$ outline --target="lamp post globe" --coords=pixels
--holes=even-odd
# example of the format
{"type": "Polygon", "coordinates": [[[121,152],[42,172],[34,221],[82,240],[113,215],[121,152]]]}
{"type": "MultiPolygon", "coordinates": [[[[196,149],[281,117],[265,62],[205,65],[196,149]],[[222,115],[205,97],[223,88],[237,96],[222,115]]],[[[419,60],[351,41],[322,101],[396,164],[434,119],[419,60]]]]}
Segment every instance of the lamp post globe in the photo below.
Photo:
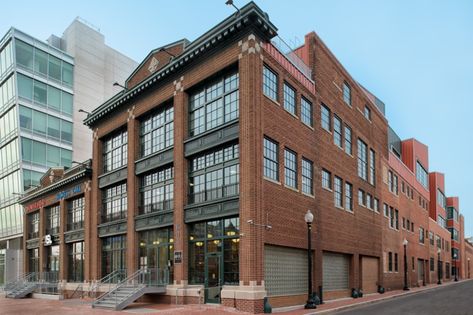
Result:
{"type": "Polygon", "coordinates": [[[311,211],[307,209],[306,215],[305,213],[304,219],[307,224],[308,232],[308,287],[308,298],[306,303],[304,307],[306,309],[314,309],[316,308],[316,304],[313,297],[312,286],[312,257],[311,238],[311,234],[312,224],[314,217],[311,211]]]}
{"type": "Polygon", "coordinates": [[[407,278],[407,271],[408,267],[407,260],[407,249],[408,241],[405,237],[403,241],[404,253],[404,285],[403,290],[407,291],[408,290],[409,290],[407,278]]]}

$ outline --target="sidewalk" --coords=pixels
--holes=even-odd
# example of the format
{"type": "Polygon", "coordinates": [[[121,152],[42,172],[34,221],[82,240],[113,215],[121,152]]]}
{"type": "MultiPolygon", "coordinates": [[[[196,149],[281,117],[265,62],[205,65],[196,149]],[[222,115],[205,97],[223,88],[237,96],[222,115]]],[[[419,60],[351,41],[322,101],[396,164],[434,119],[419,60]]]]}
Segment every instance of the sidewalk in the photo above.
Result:
{"type": "Polygon", "coordinates": [[[391,291],[381,294],[376,293],[367,295],[357,299],[349,298],[327,301],[322,305],[318,305],[317,309],[311,310],[303,309],[303,304],[296,309],[292,308],[293,309],[285,308],[273,309],[273,313],[284,315],[298,315],[321,314],[330,314],[330,313],[357,307],[363,305],[374,303],[398,297],[420,293],[430,290],[439,289],[443,287],[457,284],[466,281],[472,281],[470,280],[461,280],[456,282],[452,281],[442,283],[442,285],[433,284],[429,284],[423,287],[416,287],[412,288],[408,291],[398,290],[391,291]]]}

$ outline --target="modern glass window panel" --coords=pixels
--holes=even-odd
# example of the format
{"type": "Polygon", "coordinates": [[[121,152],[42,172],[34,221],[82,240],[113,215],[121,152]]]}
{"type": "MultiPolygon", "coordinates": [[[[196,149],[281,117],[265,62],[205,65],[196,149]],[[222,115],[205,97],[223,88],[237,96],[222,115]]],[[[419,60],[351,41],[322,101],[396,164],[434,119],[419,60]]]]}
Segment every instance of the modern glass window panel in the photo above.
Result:
{"type": "Polygon", "coordinates": [[[19,40],[16,40],[16,60],[18,64],[24,67],[29,69],[33,69],[33,47],[30,45],[19,40]]]}
{"type": "Polygon", "coordinates": [[[63,61],[62,66],[62,81],[64,84],[72,87],[73,85],[73,67],[72,65],[68,63],[63,61]]]}
{"type": "Polygon", "coordinates": [[[47,96],[48,106],[54,109],[55,110],[60,111],[61,107],[61,91],[58,89],[51,86],[48,86],[47,89],[48,94],[47,96]]]}
{"type": "Polygon", "coordinates": [[[65,166],[70,167],[72,163],[72,151],[64,149],[61,149],[61,166],[65,166]]]}
{"type": "Polygon", "coordinates": [[[64,92],[62,92],[62,112],[68,115],[72,115],[73,109],[73,97],[71,94],[64,92]]]}
{"type": "Polygon", "coordinates": [[[47,148],[47,166],[51,167],[60,166],[61,159],[60,158],[60,148],[55,146],[48,145],[47,148]]]}
{"type": "Polygon", "coordinates": [[[44,83],[34,80],[33,98],[35,102],[46,105],[47,103],[47,87],[44,83]]]}
{"type": "Polygon", "coordinates": [[[35,49],[34,54],[34,71],[43,75],[46,76],[48,75],[48,54],[45,52],[39,49],[35,49]]]}
{"type": "Polygon", "coordinates": [[[22,160],[25,161],[32,161],[32,141],[29,139],[25,138],[21,138],[22,146],[22,160]]]}
{"type": "Polygon", "coordinates": [[[29,108],[22,106],[20,106],[20,127],[28,130],[32,130],[32,110],[29,108]]]}
{"type": "Polygon", "coordinates": [[[19,96],[25,98],[29,100],[33,100],[33,81],[32,79],[21,74],[17,74],[18,78],[18,90],[19,96]]]}
{"type": "Polygon", "coordinates": [[[62,75],[61,74],[61,60],[51,55],[49,55],[49,65],[48,67],[49,77],[58,81],[61,82],[62,75]]]}
{"type": "Polygon", "coordinates": [[[61,138],[63,141],[72,142],[72,123],[69,122],[64,120],[61,120],[61,138]]]}
{"type": "Polygon", "coordinates": [[[57,139],[60,139],[60,119],[56,117],[52,116],[48,116],[48,128],[47,130],[48,136],[53,137],[57,139]]]}
{"type": "Polygon", "coordinates": [[[41,112],[37,111],[33,111],[33,131],[44,135],[47,133],[47,115],[41,112]]]}
{"type": "Polygon", "coordinates": [[[41,142],[33,141],[33,147],[32,152],[34,152],[34,154],[32,154],[32,162],[36,164],[42,165],[46,165],[46,144],[41,142]]]}

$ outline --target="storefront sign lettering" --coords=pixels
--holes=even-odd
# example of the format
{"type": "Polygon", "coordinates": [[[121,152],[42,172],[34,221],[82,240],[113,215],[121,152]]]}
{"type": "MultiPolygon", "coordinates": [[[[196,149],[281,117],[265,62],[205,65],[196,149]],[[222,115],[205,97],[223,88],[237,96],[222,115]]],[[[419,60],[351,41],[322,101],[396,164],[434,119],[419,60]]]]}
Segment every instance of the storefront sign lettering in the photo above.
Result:
{"type": "Polygon", "coordinates": [[[81,187],[79,184],[71,189],[60,192],[56,195],[56,201],[64,199],[74,194],[80,193],[81,191],[81,187]]]}

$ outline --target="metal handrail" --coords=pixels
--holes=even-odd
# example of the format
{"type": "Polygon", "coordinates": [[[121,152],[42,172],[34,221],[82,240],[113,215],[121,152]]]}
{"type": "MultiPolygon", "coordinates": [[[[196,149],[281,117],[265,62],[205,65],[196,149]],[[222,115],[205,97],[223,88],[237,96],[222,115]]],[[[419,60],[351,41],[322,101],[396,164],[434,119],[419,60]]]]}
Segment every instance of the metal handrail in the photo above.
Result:
{"type": "Polygon", "coordinates": [[[84,294],[83,285],[84,284],[80,283],[73,292],[69,298],[74,298],[74,296],[80,289],[81,293],[80,298],[83,298],[84,294]]]}
{"type": "MultiPolygon", "coordinates": [[[[105,299],[106,296],[114,296],[114,305],[117,306],[118,304],[118,295],[116,294],[119,289],[123,287],[139,288],[148,287],[163,286],[169,283],[169,269],[150,268],[144,267],[135,272],[124,280],[119,283],[111,290],[101,295],[94,303],[97,303],[105,299]],[[161,275],[161,270],[162,272],[162,278],[161,275]]],[[[121,300],[128,298],[130,295],[121,296],[121,300]]]]}
{"type": "Polygon", "coordinates": [[[126,278],[127,270],[125,269],[117,269],[103,277],[99,280],[92,284],[92,286],[89,291],[89,296],[93,297],[92,296],[91,293],[94,293],[94,297],[95,297],[99,286],[105,284],[109,283],[109,287],[107,292],[110,291],[110,287],[112,283],[118,283],[123,280],[119,278],[124,275],[126,278]],[[117,280],[116,282],[114,281],[117,280]]]}

